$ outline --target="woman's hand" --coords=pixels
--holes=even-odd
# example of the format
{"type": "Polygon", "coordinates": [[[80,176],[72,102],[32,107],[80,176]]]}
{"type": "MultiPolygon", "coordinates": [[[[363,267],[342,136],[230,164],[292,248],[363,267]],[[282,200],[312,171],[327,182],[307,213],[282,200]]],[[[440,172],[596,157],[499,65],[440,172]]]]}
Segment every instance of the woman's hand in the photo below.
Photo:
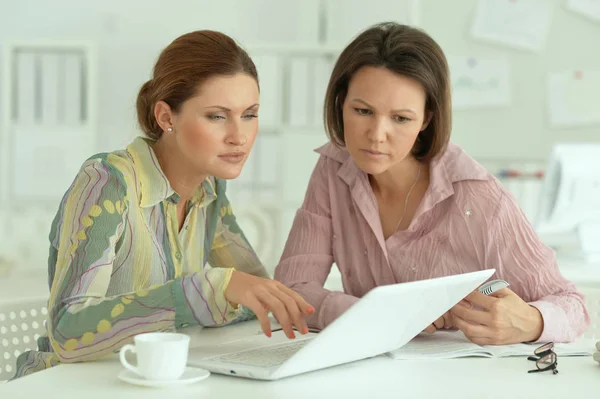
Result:
{"type": "Polygon", "coordinates": [[[300,295],[286,287],[278,281],[262,278],[238,271],[234,271],[230,281],[225,291],[225,296],[229,302],[244,305],[253,311],[260,322],[262,330],[267,336],[271,337],[271,329],[268,311],[272,311],[288,338],[295,338],[293,326],[302,334],[308,334],[308,328],[304,318],[316,311],[300,295]]]}
{"type": "Polygon", "coordinates": [[[452,320],[452,316],[450,311],[448,311],[422,331],[432,334],[438,330],[455,328],[452,320]]]}
{"type": "Polygon", "coordinates": [[[529,305],[510,289],[504,288],[488,296],[475,291],[470,294],[462,301],[451,309],[454,324],[460,330],[474,343],[485,345],[500,345],[536,341],[540,336],[543,330],[543,319],[540,312],[534,307],[529,305]]]}

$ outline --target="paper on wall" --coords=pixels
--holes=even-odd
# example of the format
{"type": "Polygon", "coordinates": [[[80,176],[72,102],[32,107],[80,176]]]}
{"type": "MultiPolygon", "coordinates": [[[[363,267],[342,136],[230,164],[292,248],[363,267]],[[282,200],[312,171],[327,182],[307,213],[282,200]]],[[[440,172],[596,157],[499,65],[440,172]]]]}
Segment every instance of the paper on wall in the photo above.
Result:
{"type": "Polygon", "coordinates": [[[600,93],[600,70],[596,71],[590,71],[576,70],[560,73],[551,74],[548,79],[548,104],[549,122],[552,127],[574,127],[600,124],[600,101],[597,94],[600,93]]]}
{"type": "Polygon", "coordinates": [[[449,56],[448,59],[451,75],[453,106],[454,110],[485,107],[498,107],[509,106],[511,101],[510,96],[509,69],[508,59],[504,58],[481,58],[465,56],[449,56]]]}
{"type": "Polygon", "coordinates": [[[551,24],[553,11],[552,4],[544,0],[479,0],[471,33],[475,38],[510,46],[516,48],[537,52],[541,52],[544,48],[551,24]]]}
{"type": "Polygon", "coordinates": [[[600,22],[600,0],[567,0],[566,7],[570,10],[589,18],[598,22],[600,22]]]}
{"type": "Polygon", "coordinates": [[[418,23],[419,0],[378,0],[377,4],[372,4],[366,3],[362,0],[328,0],[324,2],[326,8],[327,22],[325,35],[328,43],[343,46],[347,44],[362,31],[372,25],[384,21],[388,21],[392,20],[401,23],[414,25],[418,23]]]}

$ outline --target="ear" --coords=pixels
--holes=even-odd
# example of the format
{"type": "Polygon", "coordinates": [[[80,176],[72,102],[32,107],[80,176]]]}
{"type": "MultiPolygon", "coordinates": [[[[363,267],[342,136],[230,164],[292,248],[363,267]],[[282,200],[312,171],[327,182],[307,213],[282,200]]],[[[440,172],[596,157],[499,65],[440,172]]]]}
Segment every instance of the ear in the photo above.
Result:
{"type": "Polygon", "coordinates": [[[426,111],[426,114],[421,128],[420,131],[424,131],[428,126],[431,121],[433,116],[433,112],[431,111],[426,111]]]}
{"type": "Polygon", "coordinates": [[[154,115],[156,120],[158,124],[164,132],[168,132],[168,128],[174,128],[174,115],[172,111],[170,106],[165,102],[161,100],[156,103],[154,110],[154,115]]]}

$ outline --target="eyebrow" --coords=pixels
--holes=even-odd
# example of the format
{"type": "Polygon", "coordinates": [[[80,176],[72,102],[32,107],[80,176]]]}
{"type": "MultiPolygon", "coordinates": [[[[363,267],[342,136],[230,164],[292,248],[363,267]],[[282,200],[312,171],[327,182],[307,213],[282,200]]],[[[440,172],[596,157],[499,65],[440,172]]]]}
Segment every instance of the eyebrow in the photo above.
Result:
{"type": "MultiPolygon", "coordinates": [[[[415,115],[416,116],[417,115],[415,111],[411,109],[407,108],[403,109],[392,110],[392,113],[407,112],[409,112],[415,115]]],[[[365,101],[361,99],[357,98],[353,98],[352,101],[358,102],[361,103],[370,108],[374,108],[374,107],[365,101]]]]}
{"type": "MultiPolygon", "coordinates": [[[[231,109],[228,108],[223,106],[217,105],[212,105],[214,106],[209,106],[204,108],[216,108],[226,112],[231,112],[231,109]]],[[[247,111],[254,108],[256,108],[260,105],[257,103],[255,104],[250,106],[244,111],[247,111]]]]}

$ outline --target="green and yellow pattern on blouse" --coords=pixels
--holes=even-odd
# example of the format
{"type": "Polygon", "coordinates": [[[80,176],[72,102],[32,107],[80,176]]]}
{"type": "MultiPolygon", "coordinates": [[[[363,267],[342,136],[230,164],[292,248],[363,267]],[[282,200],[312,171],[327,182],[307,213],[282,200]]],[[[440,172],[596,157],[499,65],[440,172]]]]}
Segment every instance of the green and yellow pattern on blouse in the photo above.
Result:
{"type": "Polygon", "coordinates": [[[183,229],[179,230],[176,206],[179,200],[161,169],[152,148],[152,142],[138,137],[126,150],[96,155],[87,160],[61,202],[50,233],[49,276],[50,291],[47,336],[38,340],[39,350],[21,354],[17,364],[17,377],[63,362],[86,361],[112,354],[140,333],[172,330],[194,325],[211,326],[222,325],[247,316],[249,312],[233,308],[223,294],[234,269],[264,277],[268,275],[237,224],[225,192],[225,181],[209,177],[199,186],[189,204],[183,229]]]}

